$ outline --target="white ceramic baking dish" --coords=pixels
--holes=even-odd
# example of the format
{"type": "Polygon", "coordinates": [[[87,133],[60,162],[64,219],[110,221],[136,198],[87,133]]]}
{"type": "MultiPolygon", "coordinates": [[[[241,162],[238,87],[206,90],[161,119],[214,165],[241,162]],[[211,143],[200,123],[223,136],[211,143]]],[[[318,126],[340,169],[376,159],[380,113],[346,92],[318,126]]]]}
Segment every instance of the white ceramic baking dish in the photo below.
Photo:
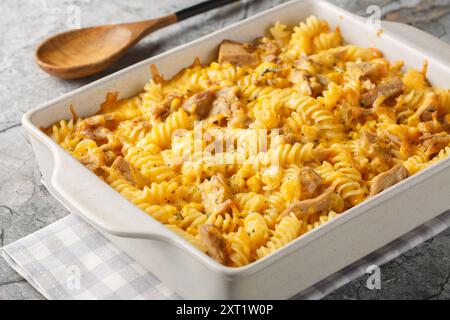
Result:
{"type": "Polygon", "coordinates": [[[52,193],[72,212],[80,216],[159,278],[167,286],[185,298],[199,299],[288,298],[392,241],[450,208],[450,159],[438,163],[351,209],[345,214],[327,224],[304,235],[272,254],[256,262],[242,268],[229,268],[219,264],[137,208],[92,173],[40,131],[39,127],[46,127],[61,119],[70,119],[69,105],[73,105],[80,116],[92,115],[97,111],[107,92],[119,91],[122,98],[131,96],[139,92],[150,78],[149,65],[154,62],[165,77],[173,76],[178,70],[191,64],[196,56],[206,63],[215,57],[218,44],[224,39],[247,41],[259,36],[276,21],[295,24],[312,14],[325,19],[333,26],[339,25],[346,40],[351,43],[366,47],[377,47],[391,60],[404,59],[407,66],[420,67],[425,59],[429,61],[428,77],[434,85],[450,87],[449,46],[426,33],[405,25],[383,22],[384,33],[377,36],[377,30],[363,19],[324,1],[293,1],[269,10],[200,39],[139,63],[35,108],[24,115],[23,123],[32,145],[46,184],[52,193]]]}

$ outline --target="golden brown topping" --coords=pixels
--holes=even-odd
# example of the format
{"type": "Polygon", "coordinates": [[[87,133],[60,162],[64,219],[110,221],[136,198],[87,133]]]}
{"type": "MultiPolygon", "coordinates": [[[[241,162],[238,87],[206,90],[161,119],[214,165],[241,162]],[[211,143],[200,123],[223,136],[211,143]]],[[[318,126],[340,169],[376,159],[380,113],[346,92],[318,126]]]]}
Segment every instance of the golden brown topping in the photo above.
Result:
{"type": "Polygon", "coordinates": [[[309,199],[300,201],[295,201],[290,204],[287,209],[286,208],[280,216],[280,219],[288,215],[292,212],[300,219],[305,216],[318,212],[325,210],[329,207],[331,197],[333,193],[333,189],[331,188],[326,189],[323,193],[313,199],[309,199]]]}
{"type": "Polygon", "coordinates": [[[195,114],[202,118],[206,117],[210,111],[213,103],[216,97],[214,90],[206,90],[195,94],[188,99],[183,103],[182,108],[187,112],[191,114],[195,114]]]}
{"type": "Polygon", "coordinates": [[[72,119],[74,123],[76,123],[79,117],[78,116],[74,107],[72,106],[74,105],[70,105],[69,109],[72,116],[72,119]]]}
{"type": "Polygon", "coordinates": [[[227,257],[225,241],[220,231],[215,225],[205,224],[198,227],[200,237],[205,246],[207,250],[208,255],[210,256],[218,262],[222,264],[225,264],[227,257]]]}
{"type": "Polygon", "coordinates": [[[96,115],[85,119],[80,123],[79,128],[81,130],[89,128],[101,126],[105,126],[106,122],[105,116],[103,115],[96,115]]]}
{"type": "Polygon", "coordinates": [[[218,61],[220,64],[224,63],[228,63],[242,65],[254,65],[258,62],[258,58],[256,53],[249,50],[251,49],[240,43],[228,40],[224,40],[221,44],[219,50],[218,61]]]}
{"type": "Polygon", "coordinates": [[[155,83],[163,83],[164,81],[164,79],[159,72],[156,65],[155,64],[151,64],[150,66],[150,70],[152,74],[152,78],[155,83]]]}
{"type": "Polygon", "coordinates": [[[377,98],[381,97],[388,98],[395,98],[403,92],[403,84],[402,80],[398,77],[394,77],[380,84],[374,89],[369,91],[362,95],[360,101],[363,106],[367,107],[371,107],[377,98]]]}
{"type": "Polygon", "coordinates": [[[401,181],[409,176],[408,170],[402,165],[397,165],[389,170],[378,175],[372,180],[370,190],[370,195],[368,196],[373,196],[386,189],[401,181]]]}
{"type": "Polygon", "coordinates": [[[117,104],[118,100],[119,92],[115,91],[116,92],[109,92],[107,93],[105,101],[101,104],[100,112],[102,113],[106,113],[111,112],[111,111],[117,104]]]}

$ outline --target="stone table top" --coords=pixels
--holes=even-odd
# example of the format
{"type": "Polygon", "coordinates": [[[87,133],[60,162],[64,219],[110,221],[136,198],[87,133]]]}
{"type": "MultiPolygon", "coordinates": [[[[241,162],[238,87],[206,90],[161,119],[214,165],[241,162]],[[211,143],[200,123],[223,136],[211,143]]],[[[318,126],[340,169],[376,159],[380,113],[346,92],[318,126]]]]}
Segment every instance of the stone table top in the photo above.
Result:
{"type": "MultiPolygon", "coordinates": [[[[0,240],[0,247],[21,238],[69,214],[48,192],[40,181],[41,175],[29,144],[20,125],[20,119],[24,112],[40,104],[122,68],[181,44],[190,41],[284,1],[283,0],[251,1],[206,13],[160,31],[148,37],[121,59],[117,65],[103,74],[82,80],[65,81],[54,78],[41,71],[32,61],[35,46],[47,36],[73,27],[132,21],[154,17],[200,2],[199,0],[173,0],[159,1],[158,6],[146,0],[125,1],[75,0],[3,0],[0,4],[1,19],[0,26],[0,240]]],[[[365,287],[367,277],[356,280],[329,295],[327,299],[450,299],[450,228],[441,234],[381,267],[382,285],[381,290],[370,290],[365,287]]],[[[450,0],[365,0],[361,1],[341,0],[331,1],[350,11],[364,16],[369,5],[379,5],[384,19],[408,23],[450,43],[450,0]]],[[[44,299],[41,295],[16,273],[0,257],[0,299],[44,299]]]]}

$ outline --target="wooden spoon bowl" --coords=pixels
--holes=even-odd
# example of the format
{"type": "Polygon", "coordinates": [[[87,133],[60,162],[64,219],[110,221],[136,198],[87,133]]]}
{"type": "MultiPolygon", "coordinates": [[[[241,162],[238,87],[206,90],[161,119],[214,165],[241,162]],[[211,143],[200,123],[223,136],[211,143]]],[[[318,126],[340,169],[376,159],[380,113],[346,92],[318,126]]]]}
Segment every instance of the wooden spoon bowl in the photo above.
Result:
{"type": "Polygon", "coordinates": [[[37,48],[35,58],[38,65],[46,72],[61,78],[70,79],[88,76],[104,70],[118,60],[129,48],[135,44],[142,38],[152,32],[165,26],[177,22],[176,14],[172,14],[156,19],[127,24],[109,25],[73,30],[58,34],[47,39],[37,48]]]}

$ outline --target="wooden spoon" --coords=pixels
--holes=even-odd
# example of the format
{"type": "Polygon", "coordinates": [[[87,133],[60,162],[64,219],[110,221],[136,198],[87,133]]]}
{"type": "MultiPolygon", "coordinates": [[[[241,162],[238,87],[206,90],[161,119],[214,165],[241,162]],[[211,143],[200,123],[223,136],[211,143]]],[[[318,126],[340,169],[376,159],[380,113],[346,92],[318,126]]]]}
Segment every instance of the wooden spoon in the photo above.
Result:
{"type": "Polygon", "coordinates": [[[198,14],[239,0],[210,0],[180,11],[159,18],[132,23],[100,26],[74,30],[69,31],[55,35],[45,40],[37,49],[35,55],[35,59],[38,65],[45,71],[50,74],[61,78],[70,79],[85,77],[99,72],[109,67],[121,57],[124,53],[141,39],[152,32],[171,24],[188,18],[198,14]]]}

